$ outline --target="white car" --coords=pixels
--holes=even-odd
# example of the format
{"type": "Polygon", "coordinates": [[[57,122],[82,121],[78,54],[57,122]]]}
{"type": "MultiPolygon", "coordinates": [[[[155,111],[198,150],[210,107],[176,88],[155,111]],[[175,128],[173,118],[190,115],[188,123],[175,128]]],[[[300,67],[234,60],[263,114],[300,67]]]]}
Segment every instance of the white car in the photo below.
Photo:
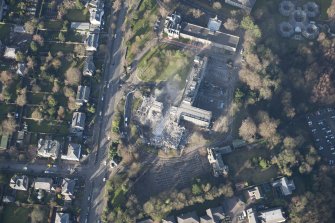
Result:
{"type": "Polygon", "coordinates": [[[107,181],[106,180],[105,176],[103,179],[103,182],[107,181]]]}

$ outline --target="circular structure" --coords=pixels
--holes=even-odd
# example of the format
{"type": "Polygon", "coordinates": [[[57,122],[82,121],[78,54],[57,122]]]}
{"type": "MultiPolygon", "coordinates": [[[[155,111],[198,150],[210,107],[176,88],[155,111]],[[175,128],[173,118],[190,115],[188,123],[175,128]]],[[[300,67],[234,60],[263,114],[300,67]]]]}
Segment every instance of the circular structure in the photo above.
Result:
{"type": "Polygon", "coordinates": [[[304,4],[303,8],[309,18],[313,18],[317,16],[319,13],[319,6],[314,2],[309,2],[305,4],[304,4]]]}
{"type": "Polygon", "coordinates": [[[312,39],[313,39],[317,38],[319,34],[319,30],[317,26],[313,23],[311,23],[307,25],[303,31],[302,34],[305,38],[312,39]]]}
{"type": "Polygon", "coordinates": [[[294,33],[294,29],[292,25],[288,22],[282,22],[281,24],[280,22],[279,29],[280,33],[282,37],[291,37],[294,33]]]}
{"type": "Polygon", "coordinates": [[[292,14],[292,19],[294,23],[306,23],[307,21],[307,17],[306,12],[300,9],[295,10],[292,14]]]}
{"type": "Polygon", "coordinates": [[[282,1],[279,6],[279,9],[280,13],[284,16],[288,16],[293,12],[295,7],[293,3],[290,1],[285,1],[287,0],[283,1],[282,1]]]}

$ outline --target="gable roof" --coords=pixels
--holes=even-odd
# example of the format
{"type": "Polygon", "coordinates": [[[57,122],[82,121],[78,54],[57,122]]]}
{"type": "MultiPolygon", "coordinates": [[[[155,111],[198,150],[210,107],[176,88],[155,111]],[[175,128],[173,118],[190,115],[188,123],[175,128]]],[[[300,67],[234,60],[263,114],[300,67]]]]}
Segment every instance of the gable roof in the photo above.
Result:
{"type": "Polygon", "coordinates": [[[14,189],[17,190],[21,190],[26,191],[28,190],[29,180],[27,176],[25,175],[15,175],[10,179],[10,183],[9,186],[14,189]]]}
{"type": "Polygon", "coordinates": [[[284,195],[286,196],[291,195],[293,190],[295,190],[295,185],[292,178],[292,180],[289,180],[285,177],[283,177],[278,180],[274,181],[272,184],[273,187],[279,187],[284,195]]]}
{"type": "Polygon", "coordinates": [[[55,223],[70,223],[70,218],[69,213],[67,213],[57,212],[56,215],[55,219],[55,223]]]}
{"type": "Polygon", "coordinates": [[[81,156],[81,146],[80,144],[72,143],[73,142],[69,143],[67,149],[67,153],[61,155],[61,159],[76,161],[79,161],[81,156]]]}
{"type": "Polygon", "coordinates": [[[260,212],[260,213],[259,217],[262,223],[276,223],[285,222],[286,219],[284,218],[282,210],[279,208],[275,209],[271,209],[260,212]]]}
{"type": "Polygon", "coordinates": [[[53,181],[51,178],[36,178],[34,184],[35,191],[36,190],[41,190],[39,189],[44,190],[49,192],[50,190],[51,192],[53,181]]]}
{"type": "Polygon", "coordinates": [[[78,87],[76,98],[76,103],[80,104],[84,104],[83,103],[88,101],[89,99],[90,92],[90,88],[88,86],[84,86],[80,85],[78,87]]]}
{"type": "Polygon", "coordinates": [[[199,218],[196,213],[195,211],[191,211],[193,212],[184,213],[186,214],[181,214],[181,215],[177,217],[177,222],[180,223],[199,223],[199,218]]]}

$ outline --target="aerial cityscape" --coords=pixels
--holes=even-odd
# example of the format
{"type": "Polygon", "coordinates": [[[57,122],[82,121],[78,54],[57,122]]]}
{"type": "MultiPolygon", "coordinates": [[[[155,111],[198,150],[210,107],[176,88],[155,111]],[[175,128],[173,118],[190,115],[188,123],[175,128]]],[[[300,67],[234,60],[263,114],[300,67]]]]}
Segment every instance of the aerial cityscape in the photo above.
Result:
{"type": "Polygon", "coordinates": [[[0,0],[0,223],[282,223],[335,223],[335,0],[0,0]]]}

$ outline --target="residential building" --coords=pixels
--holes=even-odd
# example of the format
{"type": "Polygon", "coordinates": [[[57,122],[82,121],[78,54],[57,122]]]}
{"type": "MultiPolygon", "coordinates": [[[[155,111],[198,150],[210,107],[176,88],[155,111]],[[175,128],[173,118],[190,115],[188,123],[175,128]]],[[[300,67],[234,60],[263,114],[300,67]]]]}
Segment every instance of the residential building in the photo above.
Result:
{"type": "Polygon", "coordinates": [[[26,31],[24,27],[25,26],[19,25],[14,25],[13,31],[16,33],[26,33],[26,31]]]}
{"type": "Polygon", "coordinates": [[[37,190],[43,190],[47,192],[49,192],[53,190],[54,190],[53,185],[53,180],[50,178],[36,178],[34,182],[34,189],[37,190]]]}
{"type": "Polygon", "coordinates": [[[215,152],[216,151],[210,148],[207,148],[208,155],[207,157],[209,162],[212,166],[215,178],[221,175],[222,175],[226,176],[228,174],[228,170],[229,170],[228,166],[224,164],[222,158],[222,154],[215,152]]]}
{"type": "Polygon", "coordinates": [[[84,63],[83,74],[85,76],[93,76],[94,73],[96,68],[95,67],[93,60],[93,55],[92,57],[91,55],[87,57],[84,63]]]}
{"type": "Polygon", "coordinates": [[[166,17],[164,28],[164,32],[167,33],[169,38],[179,38],[180,31],[181,27],[180,25],[182,18],[181,20],[181,16],[175,13],[174,13],[169,16],[166,17]]]}
{"type": "Polygon", "coordinates": [[[176,223],[175,218],[174,216],[169,216],[167,217],[163,219],[162,218],[162,223],[176,223]]]}
{"type": "Polygon", "coordinates": [[[273,182],[272,185],[274,187],[279,187],[283,195],[286,196],[291,195],[293,190],[295,190],[295,185],[292,178],[292,180],[289,180],[285,177],[283,177],[273,182]]]}
{"type": "Polygon", "coordinates": [[[60,149],[60,144],[57,140],[43,139],[39,139],[38,144],[38,148],[37,152],[39,157],[50,158],[55,159],[53,160],[57,159],[60,149]]]}
{"type": "Polygon", "coordinates": [[[181,37],[182,38],[190,39],[190,40],[202,43],[202,44],[216,47],[235,52],[237,48],[239,41],[239,37],[227,33],[223,33],[219,31],[222,21],[216,17],[209,20],[207,27],[204,27],[190,23],[182,22],[181,16],[174,13],[167,17],[165,21],[164,31],[168,36],[169,38],[173,38],[177,39],[181,37]]]}
{"type": "Polygon", "coordinates": [[[225,33],[219,31],[213,32],[209,29],[206,27],[199,26],[194,24],[184,22],[181,26],[180,37],[192,40],[193,41],[199,42],[205,45],[213,46],[219,48],[234,52],[236,51],[239,41],[239,37],[231,34],[225,33]]]}
{"type": "Polygon", "coordinates": [[[250,13],[256,1],[257,0],[225,0],[225,4],[226,3],[233,6],[243,9],[249,13],[250,13]]]}
{"type": "Polygon", "coordinates": [[[200,223],[200,221],[198,220],[200,220],[195,211],[191,211],[193,212],[187,212],[189,213],[182,214],[177,217],[177,222],[180,223],[200,223]]]}
{"type": "Polygon", "coordinates": [[[86,22],[71,22],[71,29],[78,31],[87,31],[87,33],[90,29],[90,23],[86,22]]]}
{"type": "Polygon", "coordinates": [[[70,217],[69,213],[67,213],[57,212],[55,218],[55,223],[70,223],[70,217]]]}
{"type": "Polygon", "coordinates": [[[102,9],[104,5],[102,1],[100,0],[91,0],[88,2],[88,6],[94,8],[101,8],[102,9]]]}
{"type": "Polygon", "coordinates": [[[16,190],[20,190],[27,191],[28,189],[29,184],[29,180],[27,176],[23,175],[15,175],[10,179],[10,183],[9,186],[14,189],[16,190]]]}
{"type": "Polygon", "coordinates": [[[73,143],[69,143],[68,145],[66,154],[62,154],[61,157],[61,159],[65,160],[76,161],[80,161],[81,151],[81,145],[79,144],[73,143]]]}
{"type": "Polygon", "coordinates": [[[224,218],[225,220],[225,215],[224,210],[222,206],[219,206],[219,207],[207,209],[206,212],[207,215],[211,221],[208,222],[215,223],[219,223],[223,222],[224,218]]]}
{"type": "Polygon", "coordinates": [[[79,112],[74,112],[73,115],[71,127],[71,132],[77,134],[81,134],[83,131],[85,127],[85,121],[86,117],[85,113],[79,112]]]}
{"type": "Polygon", "coordinates": [[[91,8],[90,10],[89,8],[90,16],[90,24],[98,27],[101,25],[103,14],[104,16],[104,10],[100,8],[91,8]]]}
{"type": "Polygon", "coordinates": [[[281,209],[282,208],[276,208],[274,209],[270,209],[263,211],[259,212],[259,216],[258,217],[261,222],[262,223],[278,223],[285,222],[286,220],[281,209]]]}
{"type": "Polygon", "coordinates": [[[78,88],[76,98],[76,104],[79,105],[83,105],[83,104],[88,102],[90,93],[90,88],[87,86],[83,86],[82,85],[78,86],[78,88]]]}
{"type": "Polygon", "coordinates": [[[87,38],[85,44],[86,42],[86,50],[89,51],[96,51],[98,47],[99,39],[99,33],[90,33],[87,38]]]}
{"type": "Polygon", "coordinates": [[[16,50],[15,48],[7,47],[5,49],[4,56],[5,58],[10,59],[16,59],[16,50]]]}
{"type": "Polygon", "coordinates": [[[5,197],[4,195],[2,199],[3,203],[11,203],[15,202],[15,198],[12,196],[5,195],[5,197]]]}
{"type": "Polygon", "coordinates": [[[256,218],[256,214],[252,208],[250,208],[246,210],[247,215],[248,223],[256,223],[258,222],[256,218]]]}
{"type": "Polygon", "coordinates": [[[26,64],[24,63],[18,63],[16,73],[18,75],[23,76],[25,73],[26,64]]]}
{"type": "Polygon", "coordinates": [[[259,188],[260,187],[254,186],[256,187],[253,187],[249,189],[248,189],[245,191],[246,197],[248,201],[249,202],[253,202],[262,198],[259,188]]]}
{"type": "Polygon", "coordinates": [[[71,201],[74,197],[74,192],[75,184],[76,184],[75,180],[73,180],[68,178],[64,178],[62,181],[61,188],[61,194],[64,196],[64,200],[69,201],[71,201]]]}

